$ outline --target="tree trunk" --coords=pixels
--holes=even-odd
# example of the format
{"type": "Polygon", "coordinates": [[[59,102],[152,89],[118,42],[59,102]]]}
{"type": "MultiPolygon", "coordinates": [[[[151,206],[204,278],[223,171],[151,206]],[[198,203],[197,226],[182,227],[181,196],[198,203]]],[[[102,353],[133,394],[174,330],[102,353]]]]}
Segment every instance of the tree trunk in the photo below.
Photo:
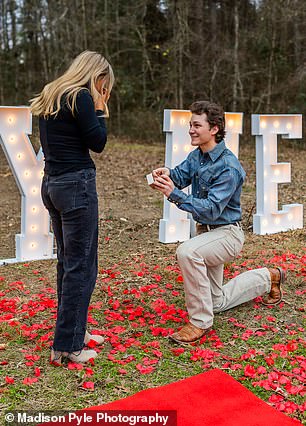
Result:
{"type": "Polygon", "coordinates": [[[234,33],[235,37],[234,46],[234,69],[233,90],[233,98],[232,107],[233,111],[237,111],[238,86],[239,76],[239,59],[238,55],[239,49],[239,20],[238,7],[237,0],[235,1],[234,10],[234,33]]]}

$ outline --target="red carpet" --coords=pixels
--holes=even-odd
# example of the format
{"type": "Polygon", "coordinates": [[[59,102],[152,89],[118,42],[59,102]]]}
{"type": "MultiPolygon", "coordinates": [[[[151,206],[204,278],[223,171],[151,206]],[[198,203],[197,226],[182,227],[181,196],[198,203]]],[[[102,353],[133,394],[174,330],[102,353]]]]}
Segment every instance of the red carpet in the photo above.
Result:
{"type": "Polygon", "coordinates": [[[177,410],[177,426],[296,426],[302,424],[298,421],[294,420],[279,412],[257,397],[230,376],[220,370],[216,369],[161,387],[145,390],[127,398],[85,410],[88,414],[91,410],[117,410],[121,411],[126,410],[177,410]]]}

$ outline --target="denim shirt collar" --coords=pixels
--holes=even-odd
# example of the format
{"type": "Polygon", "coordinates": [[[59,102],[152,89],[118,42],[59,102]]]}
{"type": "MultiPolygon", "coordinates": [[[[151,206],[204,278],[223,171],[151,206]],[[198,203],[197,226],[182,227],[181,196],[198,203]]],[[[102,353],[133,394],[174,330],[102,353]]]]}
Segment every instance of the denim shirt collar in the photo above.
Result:
{"type": "Polygon", "coordinates": [[[212,162],[215,162],[220,156],[226,148],[224,140],[223,140],[217,144],[212,150],[207,152],[208,153],[202,153],[200,147],[198,148],[203,156],[205,154],[209,156],[212,162]]]}

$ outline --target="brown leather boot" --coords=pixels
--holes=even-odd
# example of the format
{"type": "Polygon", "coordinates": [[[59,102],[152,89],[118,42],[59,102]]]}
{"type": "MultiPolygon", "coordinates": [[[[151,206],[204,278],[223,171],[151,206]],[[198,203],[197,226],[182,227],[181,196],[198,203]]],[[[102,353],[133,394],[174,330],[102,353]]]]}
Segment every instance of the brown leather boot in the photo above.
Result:
{"type": "Polygon", "coordinates": [[[262,304],[267,306],[271,305],[275,305],[279,304],[282,300],[283,295],[282,293],[281,284],[283,284],[286,278],[286,272],[282,269],[278,267],[277,268],[273,268],[269,269],[271,280],[271,289],[269,294],[264,300],[263,298],[262,304]]]}
{"type": "Polygon", "coordinates": [[[211,330],[211,327],[210,327],[206,329],[202,329],[196,326],[189,322],[178,331],[169,336],[169,338],[177,343],[183,343],[181,344],[191,343],[196,341],[200,339],[205,335],[211,330]]]}

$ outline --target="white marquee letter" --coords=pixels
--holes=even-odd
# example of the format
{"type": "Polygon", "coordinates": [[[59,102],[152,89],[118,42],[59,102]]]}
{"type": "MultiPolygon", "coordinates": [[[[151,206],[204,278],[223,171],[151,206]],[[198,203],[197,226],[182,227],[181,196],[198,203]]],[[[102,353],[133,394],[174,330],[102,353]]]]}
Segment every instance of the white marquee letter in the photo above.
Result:
{"type": "MultiPolygon", "coordinates": [[[[189,153],[193,148],[190,143],[190,138],[188,133],[189,127],[189,123],[191,115],[190,111],[180,110],[164,110],[164,127],[163,129],[166,133],[166,142],[165,165],[166,167],[173,168],[184,160],[189,153]]],[[[187,213],[177,208],[174,204],[167,201],[166,197],[164,197],[163,219],[160,220],[159,237],[159,241],[166,243],[189,240],[190,232],[190,220],[187,215],[187,213]]],[[[187,187],[183,192],[188,192],[187,187]]]]}
{"type": "Polygon", "coordinates": [[[303,206],[299,204],[284,205],[282,210],[278,211],[278,183],[291,182],[291,176],[290,163],[277,163],[277,134],[282,135],[283,138],[302,138],[302,115],[295,115],[252,115],[252,134],[256,136],[256,190],[257,210],[254,216],[253,230],[257,235],[269,234],[303,227],[303,206]]]}
{"type": "Polygon", "coordinates": [[[0,107],[0,141],[9,164],[12,171],[21,194],[21,233],[15,236],[16,242],[16,258],[3,260],[0,263],[25,261],[52,258],[53,257],[53,234],[49,232],[50,224],[49,215],[42,203],[40,193],[40,189],[43,166],[43,155],[41,149],[37,156],[27,135],[32,133],[32,119],[29,107],[0,107]]]}
{"type": "MultiPolygon", "coordinates": [[[[189,110],[164,110],[164,127],[163,129],[166,133],[166,145],[165,166],[172,168],[181,163],[194,148],[190,145],[189,124],[191,114],[189,110]]],[[[179,241],[184,241],[190,238],[190,233],[193,222],[192,216],[177,208],[174,204],[167,201],[164,196],[163,219],[160,220],[159,237],[159,241],[166,243],[171,243],[179,241]]],[[[226,137],[225,141],[228,148],[238,157],[239,145],[239,135],[242,131],[242,123],[243,113],[225,113],[226,125],[226,137]]],[[[184,191],[188,193],[189,189],[187,187],[184,191]]]]}

